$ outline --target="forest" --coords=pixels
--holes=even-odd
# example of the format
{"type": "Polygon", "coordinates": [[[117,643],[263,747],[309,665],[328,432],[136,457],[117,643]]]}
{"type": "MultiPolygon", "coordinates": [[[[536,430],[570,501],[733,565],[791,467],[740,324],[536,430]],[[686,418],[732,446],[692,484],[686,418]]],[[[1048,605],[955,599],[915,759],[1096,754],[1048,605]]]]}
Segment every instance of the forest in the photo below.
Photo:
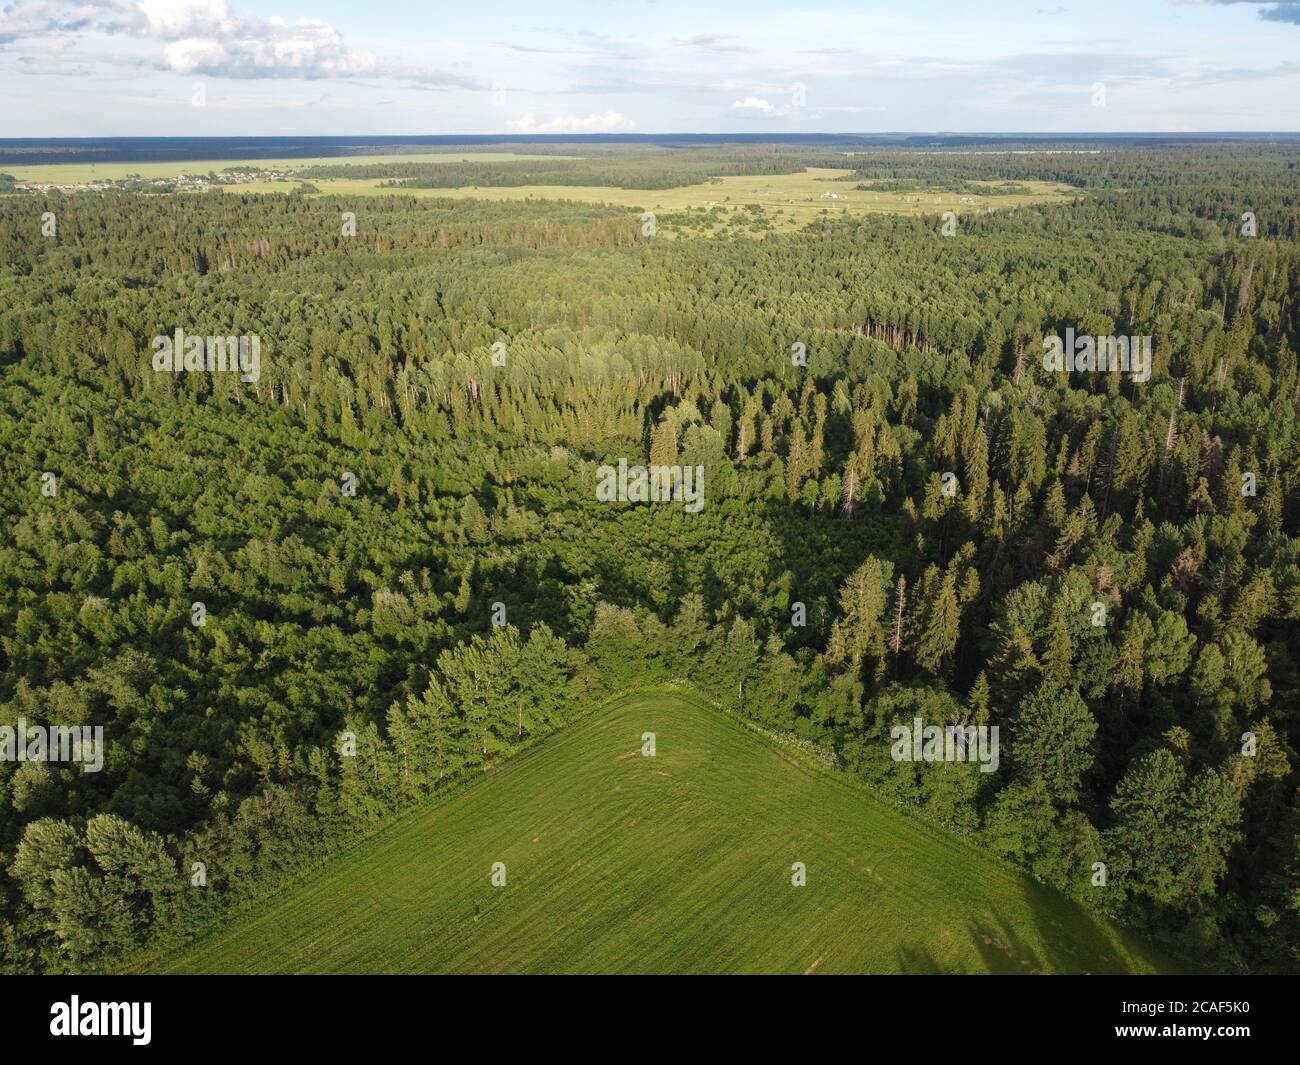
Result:
{"type": "Polygon", "coordinates": [[[0,196],[0,510],[0,724],[103,725],[104,768],[0,760],[0,973],[106,970],[153,943],[190,937],[373,830],[637,686],[688,683],[719,708],[800,743],[915,816],[948,827],[1088,907],[1223,972],[1300,971],[1300,252],[1300,146],[1258,141],[1008,153],[877,147],[831,164],[823,147],[650,150],[444,167],[449,185],[576,184],[665,187],[723,175],[851,165],[854,184],[908,190],[1055,180],[1079,190],[1073,202],[940,217],[829,215],[798,232],[767,233],[759,211],[715,235],[646,229],[638,211],[559,201],[414,198],[400,187],[440,187],[423,163],[373,165],[399,186],[380,196],[8,192],[0,196]],[[891,760],[890,728],[915,720],[999,727],[1005,745],[998,772],[891,760]],[[704,468],[704,508],[597,500],[597,469],[620,461],[704,468]],[[150,340],[175,332],[260,339],[260,373],[155,373],[150,340]],[[1044,369],[1043,339],[1066,333],[1152,337],[1151,376],[1044,369]]]}

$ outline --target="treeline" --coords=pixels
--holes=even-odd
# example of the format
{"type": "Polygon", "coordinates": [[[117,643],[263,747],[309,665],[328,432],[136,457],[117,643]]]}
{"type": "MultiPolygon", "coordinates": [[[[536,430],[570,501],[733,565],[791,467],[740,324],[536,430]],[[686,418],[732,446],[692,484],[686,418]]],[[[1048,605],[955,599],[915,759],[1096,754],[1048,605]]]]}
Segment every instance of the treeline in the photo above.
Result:
{"type": "Polygon", "coordinates": [[[1173,145],[1155,150],[1114,144],[1103,140],[1094,142],[1008,144],[967,149],[916,151],[884,149],[854,154],[855,180],[921,181],[943,187],[954,180],[1037,180],[1059,182],[1087,189],[1120,189],[1223,186],[1252,191],[1273,186],[1296,187],[1297,145],[1291,141],[1173,145]]]}
{"type": "Polygon", "coordinates": [[[570,649],[540,623],[525,637],[512,626],[498,627],[440,654],[425,689],[391,705],[381,722],[345,719],[328,746],[309,746],[291,753],[253,747],[249,753],[267,772],[259,793],[240,802],[222,801],[198,829],[178,838],[147,830],[114,813],[31,820],[14,850],[7,872],[21,900],[21,922],[0,924],[0,964],[6,972],[94,970],[133,959],[139,952],[204,932],[229,909],[270,892],[420,801],[465,783],[624,689],[688,679],[726,708],[738,709],[748,697],[771,707],[770,719],[788,722],[798,700],[797,665],[784,653],[765,656],[752,626],[737,617],[727,630],[712,624],[699,596],[687,596],[669,626],[647,613],[597,603],[586,649],[570,649]]]}
{"type": "MultiPolygon", "coordinates": [[[[255,797],[218,803],[202,827],[182,838],[166,837],[109,812],[67,819],[44,817],[29,822],[12,855],[7,874],[20,892],[24,920],[0,925],[0,965],[8,972],[98,968],[148,943],[195,932],[230,906],[264,893],[421,799],[446,790],[571,719],[584,703],[572,687],[574,663],[565,645],[540,624],[526,638],[510,627],[442,653],[424,691],[390,707],[383,721],[345,719],[331,747],[309,746],[289,752],[251,743],[247,753],[266,775],[255,797]]],[[[188,760],[200,792],[206,759],[196,753],[188,760]]]]}
{"type": "MultiPolygon", "coordinates": [[[[874,191],[900,193],[944,191],[961,194],[986,196],[1015,195],[1025,195],[1031,191],[1028,186],[1021,183],[1009,181],[982,184],[965,180],[953,175],[949,175],[926,182],[918,178],[898,179],[882,179],[859,183],[854,186],[856,191],[874,191]]],[[[843,180],[856,180],[856,175],[848,175],[843,180]]]]}
{"type": "Polygon", "coordinates": [[[659,190],[703,183],[723,176],[792,174],[801,172],[811,160],[839,166],[844,157],[816,151],[795,153],[766,146],[725,149],[708,148],[685,149],[641,148],[594,155],[579,147],[580,157],[511,160],[425,161],[317,165],[301,171],[304,179],[350,178],[383,179],[386,186],[399,189],[430,188],[548,186],[592,186],[659,190]]]}

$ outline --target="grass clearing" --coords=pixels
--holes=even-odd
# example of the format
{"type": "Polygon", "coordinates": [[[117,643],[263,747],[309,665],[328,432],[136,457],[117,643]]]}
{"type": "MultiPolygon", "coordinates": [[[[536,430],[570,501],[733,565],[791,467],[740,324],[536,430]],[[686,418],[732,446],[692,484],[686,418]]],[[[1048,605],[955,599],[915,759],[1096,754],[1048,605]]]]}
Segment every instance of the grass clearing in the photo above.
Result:
{"type": "MultiPolygon", "coordinates": [[[[1022,181],[1031,190],[1028,194],[979,196],[947,192],[909,192],[855,191],[853,182],[836,180],[853,172],[845,169],[810,168],[798,174],[722,177],[716,181],[667,189],[646,190],[590,186],[537,185],[504,187],[468,186],[455,188],[396,190],[379,187],[379,181],[349,179],[313,181],[322,194],[367,196],[391,194],[396,191],[415,196],[509,201],[532,200],[569,200],[636,208],[666,215],[719,208],[727,216],[752,204],[758,204],[775,231],[799,229],[820,217],[841,214],[890,213],[909,215],[934,214],[953,209],[959,215],[1040,203],[1067,202],[1079,194],[1077,189],[1049,182],[1022,181]]],[[[250,183],[226,191],[284,192],[293,187],[279,183],[250,183]]]]}
{"type": "Polygon", "coordinates": [[[889,973],[1154,972],[1177,968],[1159,952],[990,858],[968,843],[882,804],[848,779],[814,769],[740,723],[679,692],[630,695],[556,734],[470,786],[411,813],[306,878],[247,910],[197,944],[143,960],[137,969],[181,973],[662,972],[889,973]],[[505,887],[491,887],[488,872],[498,860],[508,867],[505,887]],[[807,866],[807,887],[791,886],[791,865],[798,860],[807,866]],[[657,756],[640,755],[643,732],[656,732],[657,756]]]}

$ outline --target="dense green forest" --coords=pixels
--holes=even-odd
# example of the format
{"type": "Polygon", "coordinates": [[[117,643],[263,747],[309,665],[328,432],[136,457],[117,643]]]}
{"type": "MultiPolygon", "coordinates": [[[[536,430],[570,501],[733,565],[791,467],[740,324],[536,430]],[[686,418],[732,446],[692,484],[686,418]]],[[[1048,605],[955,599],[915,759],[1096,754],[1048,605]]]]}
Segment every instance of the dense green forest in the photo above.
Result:
{"type": "Polygon", "coordinates": [[[1262,142],[1245,147],[1232,143],[1175,145],[1159,150],[1116,149],[1099,142],[1049,146],[1020,146],[1020,150],[996,151],[980,148],[963,155],[947,151],[877,151],[858,154],[853,163],[860,168],[851,180],[914,180],[947,188],[954,180],[998,180],[1029,179],[1057,181],[1083,188],[1167,189],[1173,187],[1245,192],[1266,187],[1289,196],[1288,201],[1294,204],[1297,149],[1288,139],[1282,143],[1262,142]]]}
{"type": "Polygon", "coordinates": [[[497,161],[455,162],[425,161],[368,163],[355,160],[338,164],[309,166],[302,173],[307,178],[384,178],[394,188],[455,188],[467,186],[509,187],[531,185],[603,186],[642,189],[665,189],[701,183],[725,176],[799,173],[808,165],[843,166],[844,154],[825,150],[792,150],[770,145],[726,150],[677,150],[659,147],[592,156],[584,152],[583,157],[497,161]]]}
{"type": "MultiPolygon", "coordinates": [[[[853,181],[961,188],[974,181],[1056,180],[1081,189],[1075,203],[970,215],[947,237],[940,219],[846,215],[779,236],[741,225],[721,237],[648,236],[637,212],[563,203],[222,193],[6,195],[0,199],[0,509],[0,723],[103,724],[105,768],[0,760],[0,972],[67,971],[107,966],[154,939],[190,934],[427,796],[442,792],[626,689],[681,679],[766,728],[798,737],[899,804],[969,835],[1053,887],[1223,971],[1300,969],[1300,365],[1299,154],[1294,147],[1237,144],[1029,155],[884,151],[853,160],[853,181]],[[1006,745],[999,772],[891,760],[890,726],[915,719],[999,726],[1006,745]],[[598,502],[597,468],[617,461],[704,467],[706,506],[598,502]],[[258,374],[155,372],[150,342],[175,332],[260,338],[258,374]],[[1044,336],[1152,336],[1152,375],[1044,370],[1044,336]]],[[[622,183],[637,159],[528,162],[549,183],[622,183]]],[[[653,180],[693,181],[761,163],[739,151],[730,171],[714,160],[649,165],[653,180]]],[[[525,164],[461,164],[488,183],[511,183],[525,164]]]]}

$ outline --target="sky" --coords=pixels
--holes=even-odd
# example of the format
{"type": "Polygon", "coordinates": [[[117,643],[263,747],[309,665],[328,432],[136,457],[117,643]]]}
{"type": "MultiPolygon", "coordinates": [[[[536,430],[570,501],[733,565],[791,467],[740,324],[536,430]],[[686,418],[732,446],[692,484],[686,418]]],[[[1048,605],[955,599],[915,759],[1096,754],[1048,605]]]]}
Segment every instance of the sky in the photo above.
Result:
{"type": "Polygon", "coordinates": [[[1261,3],[1250,0],[1103,0],[1015,3],[998,0],[811,0],[692,0],[482,0],[0,0],[0,137],[648,133],[1300,131],[1300,3],[1261,3]]]}

